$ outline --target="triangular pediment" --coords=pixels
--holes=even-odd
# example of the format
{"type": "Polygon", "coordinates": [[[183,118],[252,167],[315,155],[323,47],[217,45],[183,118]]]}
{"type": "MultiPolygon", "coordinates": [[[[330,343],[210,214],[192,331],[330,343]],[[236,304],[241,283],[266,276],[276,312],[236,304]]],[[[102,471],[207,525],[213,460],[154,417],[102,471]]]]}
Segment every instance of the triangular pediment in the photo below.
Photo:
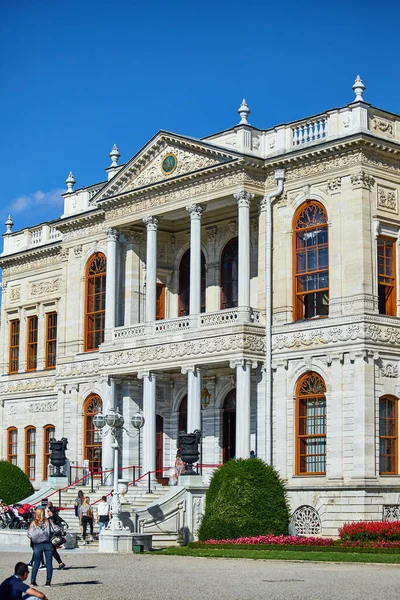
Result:
{"type": "Polygon", "coordinates": [[[194,173],[236,160],[238,156],[233,152],[229,152],[201,141],[166,133],[161,131],[109,181],[99,192],[94,201],[100,201],[106,198],[122,194],[159,183],[164,183],[194,173]]]}

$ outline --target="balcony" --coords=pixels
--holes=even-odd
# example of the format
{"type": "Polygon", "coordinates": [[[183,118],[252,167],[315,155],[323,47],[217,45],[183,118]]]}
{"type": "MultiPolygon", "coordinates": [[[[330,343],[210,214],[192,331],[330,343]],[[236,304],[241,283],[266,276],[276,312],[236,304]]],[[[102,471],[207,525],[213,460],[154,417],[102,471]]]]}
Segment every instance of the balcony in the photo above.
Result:
{"type": "Polygon", "coordinates": [[[42,225],[22,230],[13,234],[4,235],[4,249],[3,256],[19,252],[25,250],[41,247],[62,240],[62,233],[55,227],[45,223],[42,225]]]}

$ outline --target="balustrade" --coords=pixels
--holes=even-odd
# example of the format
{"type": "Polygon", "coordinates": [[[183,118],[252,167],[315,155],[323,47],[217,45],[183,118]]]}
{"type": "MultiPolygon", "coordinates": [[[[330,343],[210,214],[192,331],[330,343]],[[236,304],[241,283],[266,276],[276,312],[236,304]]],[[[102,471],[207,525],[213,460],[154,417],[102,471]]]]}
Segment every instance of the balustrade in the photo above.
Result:
{"type": "Polygon", "coordinates": [[[293,139],[293,146],[297,146],[312,142],[319,141],[327,137],[328,119],[324,117],[314,120],[308,120],[292,127],[293,139]]]}

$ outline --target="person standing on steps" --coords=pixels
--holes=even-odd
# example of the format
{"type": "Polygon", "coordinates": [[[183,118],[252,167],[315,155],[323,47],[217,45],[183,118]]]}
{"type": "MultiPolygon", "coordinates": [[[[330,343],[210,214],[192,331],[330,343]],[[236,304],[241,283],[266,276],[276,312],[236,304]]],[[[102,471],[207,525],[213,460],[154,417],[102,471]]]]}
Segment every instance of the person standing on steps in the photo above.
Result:
{"type": "Polygon", "coordinates": [[[90,530],[90,536],[89,541],[93,541],[93,512],[92,508],[90,504],[90,497],[85,497],[82,504],[80,508],[80,519],[83,530],[83,540],[86,545],[86,535],[87,527],[89,524],[90,530]]]}
{"type": "Polygon", "coordinates": [[[36,578],[40,563],[44,553],[46,558],[46,568],[47,574],[45,587],[50,587],[52,578],[53,570],[52,562],[54,547],[50,540],[52,533],[49,520],[45,518],[45,512],[43,508],[39,508],[35,510],[34,517],[27,534],[33,543],[34,559],[31,577],[31,585],[36,587],[36,578]]]}
{"type": "Polygon", "coordinates": [[[47,596],[38,590],[34,589],[24,582],[28,578],[29,572],[28,565],[22,562],[18,562],[15,566],[14,575],[4,580],[0,586],[0,600],[30,600],[30,598],[39,598],[42,600],[47,600],[47,596]]]}
{"type": "Polygon", "coordinates": [[[104,527],[108,525],[110,517],[110,507],[107,501],[107,497],[103,496],[100,501],[97,505],[97,521],[99,525],[99,532],[101,532],[104,527]]]}

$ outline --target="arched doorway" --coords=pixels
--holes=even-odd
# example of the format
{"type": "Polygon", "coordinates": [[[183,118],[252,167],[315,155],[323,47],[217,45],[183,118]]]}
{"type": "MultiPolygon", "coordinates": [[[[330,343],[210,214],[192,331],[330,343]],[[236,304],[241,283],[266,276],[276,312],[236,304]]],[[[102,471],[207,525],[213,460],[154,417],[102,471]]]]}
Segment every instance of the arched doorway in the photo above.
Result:
{"type": "Polygon", "coordinates": [[[100,429],[96,429],[93,424],[93,418],[97,413],[102,411],[103,406],[101,398],[96,393],[88,397],[84,405],[84,445],[83,458],[89,460],[90,470],[94,474],[102,472],[102,432],[100,429]]]}
{"type": "Polygon", "coordinates": [[[156,477],[158,479],[162,479],[164,475],[162,470],[164,465],[163,464],[163,452],[164,430],[164,420],[161,415],[157,414],[156,417],[156,472],[157,470],[156,477]]]}
{"type": "Polygon", "coordinates": [[[228,393],[224,401],[222,412],[222,437],[223,459],[224,463],[235,457],[236,453],[236,388],[228,393]]]}
{"type": "Polygon", "coordinates": [[[221,280],[220,284],[221,294],[221,309],[234,308],[238,306],[238,239],[236,236],[226,244],[221,257],[221,280]]]}
{"type": "Polygon", "coordinates": [[[178,417],[178,436],[180,431],[188,432],[187,431],[187,395],[185,395],[182,399],[180,403],[178,417]]]}
{"type": "MultiPolygon", "coordinates": [[[[185,316],[189,314],[190,288],[190,248],[184,254],[180,262],[179,269],[179,316],[185,316]]],[[[200,309],[202,313],[205,312],[205,258],[203,252],[201,252],[201,305],[200,309]]]]}

